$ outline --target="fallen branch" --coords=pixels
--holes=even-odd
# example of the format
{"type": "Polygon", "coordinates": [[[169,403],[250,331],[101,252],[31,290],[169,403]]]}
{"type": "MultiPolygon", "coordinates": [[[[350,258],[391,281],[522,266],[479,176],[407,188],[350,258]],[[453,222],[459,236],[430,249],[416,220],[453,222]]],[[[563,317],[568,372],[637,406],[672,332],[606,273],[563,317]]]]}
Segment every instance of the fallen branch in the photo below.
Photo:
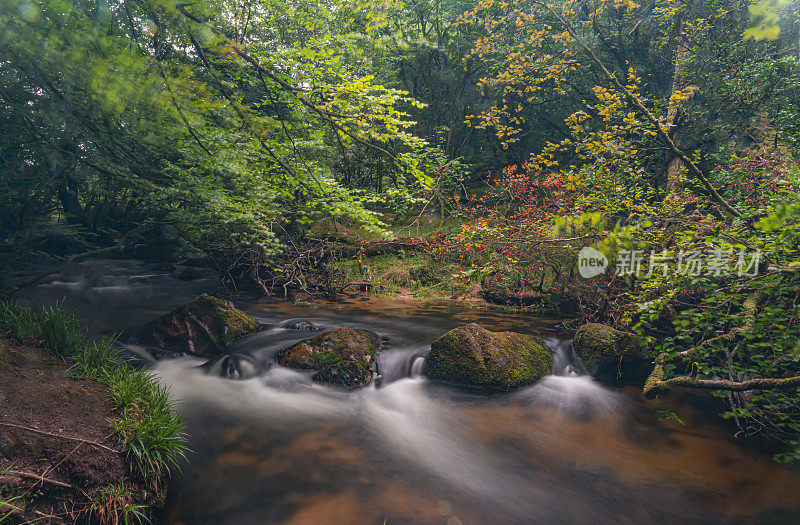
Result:
{"type": "Polygon", "coordinates": [[[736,327],[721,335],[704,341],[698,346],[676,354],[681,357],[687,357],[700,350],[719,342],[730,344],[734,343],[746,336],[754,327],[759,304],[767,298],[767,294],[763,291],[758,291],[748,296],[742,304],[742,312],[744,315],[745,321],[743,325],[736,327]]]}
{"type": "Polygon", "coordinates": [[[74,441],[87,444],[93,446],[104,449],[115,454],[121,454],[121,451],[109,447],[100,443],[71,436],[50,433],[48,432],[33,428],[6,422],[0,422],[0,426],[20,429],[26,431],[43,435],[50,437],[74,441]]]}
{"type": "Polygon", "coordinates": [[[733,392],[739,392],[755,390],[784,390],[800,387],[800,376],[784,378],[759,378],[740,382],[727,380],[716,380],[696,379],[686,376],[657,381],[649,387],[645,387],[645,396],[651,398],[660,393],[675,387],[733,392]]]}
{"type": "Polygon", "coordinates": [[[40,482],[45,482],[52,485],[78,491],[85,494],[84,491],[77,487],[64,482],[59,481],[32,473],[12,470],[9,469],[4,471],[6,474],[29,479],[34,479],[40,482]]]}

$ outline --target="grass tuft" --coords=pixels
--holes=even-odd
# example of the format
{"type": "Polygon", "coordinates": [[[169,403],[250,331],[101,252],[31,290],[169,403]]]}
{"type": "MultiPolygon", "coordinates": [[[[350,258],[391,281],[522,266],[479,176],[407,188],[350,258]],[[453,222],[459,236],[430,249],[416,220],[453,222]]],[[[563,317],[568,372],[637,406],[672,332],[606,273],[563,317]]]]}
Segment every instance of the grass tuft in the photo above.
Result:
{"type": "Polygon", "coordinates": [[[118,356],[115,350],[116,337],[105,338],[95,341],[89,339],[75,316],[58,307],[37,310],[21,305],[0,301],[0,334],[23,344],[32,344],[46,348],[53,354],[67,362],[70,375],[77,379],[91,379],[105,383],[120,413],[119,417],[110,422],[118,437],[123,451],[128,456],[132,474],[146,480],[158,494],[163,495],[163,480],[187,453],[184,422],[169,394],[169,389],[159,383],[156,377],[149,371],[135,368],[118,356]]]}
{"type": "Polygon", "coordinates": [[[123,485],[111,485],[102,489],[93,495],[88,513],[100,523],[111,525],[129,525],[147,522],[146,506],[136,504],[130,491],[123,485]]]}

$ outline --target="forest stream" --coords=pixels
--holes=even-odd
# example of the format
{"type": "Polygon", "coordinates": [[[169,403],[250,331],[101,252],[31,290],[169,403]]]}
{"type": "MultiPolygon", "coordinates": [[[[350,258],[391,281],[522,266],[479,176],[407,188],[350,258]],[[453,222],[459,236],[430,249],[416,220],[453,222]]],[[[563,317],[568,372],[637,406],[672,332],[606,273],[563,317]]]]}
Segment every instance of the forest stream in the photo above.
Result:
{"type": "Polygon", "coordinates": [[[182,405],[191,449],[180,473],[173,476],[159,523],[191,524],[296,523],[677,523],[800,523],[800,473],[732,440],[730,429],[710,423],[709,408],[675,395],[645,402],[636,388],[607,388],[580,373],[580,363],[571,352],[569,335],[558,330],[558,319],[538,317],[534,314],[357,296],[337,302],[314,301],[303,306],[223,289],[211,270],[192,281],[180,281],[146,263],[137,261],[94,260],[69,266],[40,285],[20,292],[20,299],[39,306],[60,302],[86,320],[94,334],[126,333],[203,291],[227,297],[263,324],[264,329],[233,343],[231,350],[269,363],[277,349],[309,336],[309,332],[289,327],[306,320],[319,328],[352,327],[372,329],[385,339],[378,361],[379,383],[354,392],[312,382],[308,373],[272,366],[256,378],[236,382],[206,373],[199,359],[179,358],[150,363],[182,405]],[[504,395],[433,382],[420,375],[422,361],[432,342],[449,329],[475,321],[491,330],[511,330],[543,336],[554,354],[553,374],[524,389],[504,395]],[[674,409],[683,422],[660,421],[659,410],[674,409]]]}

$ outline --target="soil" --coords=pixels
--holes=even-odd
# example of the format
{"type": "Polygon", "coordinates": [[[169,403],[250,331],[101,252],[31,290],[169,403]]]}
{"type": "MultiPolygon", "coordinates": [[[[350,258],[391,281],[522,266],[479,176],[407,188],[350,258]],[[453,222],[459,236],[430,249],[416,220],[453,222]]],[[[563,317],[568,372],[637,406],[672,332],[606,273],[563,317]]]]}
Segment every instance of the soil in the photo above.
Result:
{"type": "MultiPolygon", "coordinates": [[[[144,486],[131,478],[125,458],[121,454],[110,423],[118,414],[104,384],[95,381],[70,379],[64,363],[37,348],[12,345],[0,339],[0,502],[21,494],[25,495],[11,502],[18,509],[11,518],[20,522],[52,516],[51,523],[72,523],[77,515],[91,503],[91,499],[103,487],[123,484],[140,503],[153,503],[146,501],[154,498],[144,486]]],[[[0,509],[0,518],[11,509],[4,507],[0,509]]]]}

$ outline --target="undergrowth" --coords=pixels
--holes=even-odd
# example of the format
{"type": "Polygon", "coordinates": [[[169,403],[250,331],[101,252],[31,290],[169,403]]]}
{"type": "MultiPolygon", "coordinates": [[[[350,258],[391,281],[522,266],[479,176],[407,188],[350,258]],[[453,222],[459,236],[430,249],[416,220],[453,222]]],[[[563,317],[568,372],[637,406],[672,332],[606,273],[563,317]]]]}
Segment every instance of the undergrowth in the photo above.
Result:
{"type": "MultiPolygon", "coordinates": [[[[147,371],[135,368],[115,353],[115,338],[105,338],[95,341],[89,339],[76,317],[62,308],[54,307],[38,310],[22,305],[0,301],[0,335],[21,344],[31,344],[45,349],[67,363],[70,375],[77,379],[92,379],[106,384],[120,414],[110,422],[129,461],[132,474],[147,482],[156,493],[163,496],[165,486],[163,480],[173,468],[179,468],[179,461],[187,451],[183,419],[170,397],[168,388],[158,383],[157,378],[147,371]]],[[[138,515],[137,507],[130,505],[119,506],[119,523],[127,523],[138,515]]],[[[110,488],[102,497],[118,503],[126,498],[120,490],[110,488]]],[[[95,501],[92,508],[97,511],[99,503],[95,501]]],[[[112,512],[110,506],[102,512],[112,512]]]]}
{"type": "Polygon", "coordinates": [[[465,296],[478,288],[480,283],[473,276],[464,274],[462,266],[422,254],[405,254],[401,253],[368,257],[359,257],[339,260],[334,262],[333,267],[336,277],[343,284],[357,282],[370,282],[372,293],[381,296],[392,297],[402,293],[408,293],[419,299],[433,299],[442,297],[465,296]]]}

